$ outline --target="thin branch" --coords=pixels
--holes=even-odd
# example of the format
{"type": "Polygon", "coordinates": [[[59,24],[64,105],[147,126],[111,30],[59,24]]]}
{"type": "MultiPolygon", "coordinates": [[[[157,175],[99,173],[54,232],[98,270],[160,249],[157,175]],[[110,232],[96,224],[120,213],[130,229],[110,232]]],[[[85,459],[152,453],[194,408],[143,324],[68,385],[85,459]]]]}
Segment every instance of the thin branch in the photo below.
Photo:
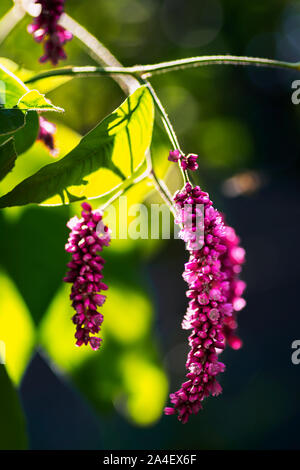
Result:
{"type": "Polygon", "coordinates": [[[1,18],[0,23],[0,45],[23,18],[25,16],[25,12],[17,3],[1,18]]]}
{"type": "Polygon", "coordinates": [[[161,197],[165,202],[174,216],[175,218],[175,211],[171,195],[170,194],[168,189],[164,183],[164,182],[160,181],[155,172],[152,165],[152,162],[150,150],[149,149],[146,153],[147,169],[149,178],[151,179],[154,186],[159,193],[161,197]]]}
{"type": "MultiPolygon", "coordinates": [[[[107,66],[114,68],[122,68],[122,65],[104,45],[81,25],[68,15],[65,12],[60,19],[60,24],[78,38],[86,48],[93,59],[104,67],[107,66]]],[[[126,77],[119,75],[115,75],[113,78],[119,85],[126,94],[131,94],[139,85],[136,79],[131,76],[126,77]]]]}
{"type": "MultiPolygon", "coordinates": [[[[119,83],[120,79],[119,75],[127,75],[126,79],[127,78],[132,78],[132,71],[125,68],[121,66],[112,67],[112,66],[105,67],[91,66],[78,66],[73,67],[67,66],[67,67],[52,69],[35,75],[26,80],[26,83],[32,83],[39,80],[51,77],[58,76],[90,77],[101,76],[111,76],[114,80],[118,82],[121,87],[121,84],[119,83]]],[[[122,88],[125,92],[125,85],[128,90],[128,86],[124,83],[122,88]]],[[[135,85],[135,89],[139,86],[139,82],[136,80],[137,85],[135,85]]],[[[125,93],[128,94],[129,90],[125,93]]]]}
{"type": "MultiPolygon", "coordinates": [[[[141,82],[145,84],[147,87],[161,116],[162,121],[165,127],[166,131],[174,150],[179,150],[183,155],[178,139],[171,122],[166,111],[159,98],[149,81],[145,79],[141,79],[141,82]]],[[[179,167],[183,177],[184,183],[190,182],[189,177],[187,170],[183,170],[179,162],[178,163],[179,167]]]]}
{"type": "Polygon", "coordinates": [[[135,73],[140,73],[143,78],[147,78],[159,74],[171,71],[203,66],[214,65],[234,65],[251,66],[275,68],[288,69],[300,71],[300,62],[288,62],[271,59],[252,57],[229,55],[213,55],[211,56],[200,56],[182,59],[155,64],[136,67],[135,73]]]}
{"type": "MultiPolygon", "coordinates": [[[[128,67],[122,67],[120,64],[115,66],[92,67],[68,67],[46,71],[30,78],[27,83],[33,82],[40,79],[58,75],[81,76],[93,76],[97,75],[101,76],[108,75],[131,75],[136,87],[138,86],[138,78],[146,79],[154,75],[194,67],[213,65],[233,65],[252,66],[285,69],[300,71],[300,62],[293,63],[261,58],[245,57],[226,55],[217,55],[215,56],[207,56],[195,57],[150,65],[143,65],[128,67]]],[[[126,82],[129,77],[123,78],[126,82]]]]}

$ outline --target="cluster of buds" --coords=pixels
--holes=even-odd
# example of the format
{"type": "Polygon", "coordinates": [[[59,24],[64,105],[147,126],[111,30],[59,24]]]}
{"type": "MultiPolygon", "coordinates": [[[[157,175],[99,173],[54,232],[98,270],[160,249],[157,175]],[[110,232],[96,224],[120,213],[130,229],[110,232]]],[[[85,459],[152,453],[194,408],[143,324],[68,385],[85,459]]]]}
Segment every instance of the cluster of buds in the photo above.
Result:
{"type": "Polygon", "coordinates": [[[188,170],[194,171],[198,169],[198,165],[197,161],[198,155],[194,154],[190,154],[186,155],[186,156],[176,149],[177,150],[170,151],[169,153],[168,160],[174,162],[179,162],[180,165],[183,170],[188,170]]]}
{"type": "Polygon", "coordinates": [[[92,335],[99,333],[101,325],[103,321],[103,315],[98,312],[98,307],[104,304],[106,296],[100,293],[108,289],[107,285],[102,282],[103,276],[102,271],[105,260],[98,253],[102,251],[104,246],[108,246],[110,242],[110,233],[108,227],[102,223],[103,214],[99,211],[92,211],[91,206],[87,203],[82,203],[82,218],[74,217],[66,224],[71,231],[68,242],[65,247],[66,251],[72,254],[72,260],[67,265],[69,270],[63,281],[72,283],[71,295],[72,305],[76,312],[72,319],[76,327],[75,337],[77,346],[86,345],[89,343],[93,350],[97,350],[100,346],[101,338],[92,335]]]}
{"type": "Polygon", "coordinates": [[[35,3],[41,5],[41,10],[39,15],[33,19],[33,23],[29,25],[27,29],[29,33],[33,35],[36,42],[43,43],[45,54],[39,60],[43,63],[49,60],[51,61],[53,65],[57,65],[59,60],[66,59],[66,55],[63,47],[67,41],[72,40],[72,34],[60,25],[58,23],[61,16],[64,12],[64,6],[65,0],[35,0],[35,3]]]}
{"type": "Polygon", "coordinates": [[[241,297],[245,284],[238,279],[245,256],[245,252],[239,245],[239,240],[234,231],[225,225],[223,217],[213,206],[208,194],[198,186],[194,187],[188,182],[182,191],[177,192],[174,197],[175,204],[178,216],[176,222],[181,225],[180,237],[186,242],[190,255],[189,260],[185,265],[183,276],[189,287],[187,294],[189,301],[188,308],[182,323],[182,328],[192,330],[189,340],[190,351],[188,355],[186,364],[187,372],[186,380],[178,391],[170,395],[170,399],[173,406],[165,408],[165,415],[177,414],[180,421],[185,424],[192,413],[196,414],[202,407],[203,400],[210,395],[216,396],[221,393],[222,389],[216,378],[218,374],[224,372],[225,366],[219,359],[219,354],[224,350],[227,341],[234,349],[240,348],[241,342],[234,332],[237,327],[236,318],[236,311],[246,303],[241,297]],[[202,235],[197,237],[199,230],[202,235]]]}

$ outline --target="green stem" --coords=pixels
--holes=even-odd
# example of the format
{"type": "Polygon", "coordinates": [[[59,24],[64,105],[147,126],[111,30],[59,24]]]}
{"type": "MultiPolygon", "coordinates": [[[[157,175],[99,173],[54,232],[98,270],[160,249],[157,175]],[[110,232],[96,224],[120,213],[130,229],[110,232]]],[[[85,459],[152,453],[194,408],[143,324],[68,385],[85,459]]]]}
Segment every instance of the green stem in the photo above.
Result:
{"type": "Polygon", "coordinates": [[[58,76],[64,76],[87,77],[103,76],[112,75],[110,76],[119,75],[133,75],[131,71],[128,71],[128,69],[121,66],[112,67],[84,66],[78,67],[68,67],[52,69],[35,75],[32,77],[26,80],[26,83],[32,83],[36,81],[51,77],[58,76]]]}
{"type": "Polygon", "coordinates": [[[213,56],[205,56],[195,57],[160,63],[151,65],[127,67],[118,66],[114,67],[96,67],[91,66],[83,67],[67,67],[43,72],[32,77],[26,82],[29,83],[48,77],[61,75],[76,76],[93,76],[97,75],[101,76],[108,75],[131,75],[137,79],[139,78],[146,79],[157,74],[194,67],[223,64],[224,65],[231,65],[256,66],[287,69],[300,71],[300,62],[293,63],[261,58],[246,57],[227,55],[217,55],[213,56]]]}
{"type": "MultiPolygon", "coordinates": [[[[71,32],[84,46],[91,57],[103,67],[122,68],[122,65],[116,58],[99,40],[80,24],[64,12],[60,19],[60,23],[63,27],[71,32]]],[[[127,95],[131,93],[140,85],[137,80],[128,74],[124,75],[122,73],[118,75],[113,75],[113,78],[127,95]]]]}
{"type": "MultiPolygon", "coordinates": [[[[147,80],[151,76],[176,70],[180,70],[195,67],[211,65],[232,65],[255,66],[295,70],[300,71],[300,62],[294,63],[262,58],[228,55],[214,55],[212,56],[201,56],[160,63],[151,65],[127,67],[118,66],[114,67],[68,67],[47,71],[36,75],[27,80],[26,83],[32,83],[41,79],[59,75],[78,76],[93,76],[97,75],[101,76],[108,75],[130,75],[135,79],[146,84],[153,98],[157,108],[160,113],[168,135],[174,149],[181,150],[175,133],[171,123],[165,110],[151,85],[147,80]]],[[[189,181],[188,172],[181,169],[183,177],[185,182],[189,181]]]]}
{"type": "MultiPolygon", "coordinates": [[[[78,76],[98,76],[111,75],[127,91],[130,87],[127,82],[127,76],[125,80],[121,76],[128,75],[134,82],[134,89],[137,82],[143,83],[148,87],[157,108],[160,114],[173,148],[178,150],[182,153],[176,134],[165,110],[155,91],[147,79],[151,76],[176,70],[180,70],[195,67],[220,64],[227,65],[260,66],[265,67],[287,69],[300,71],[300,62],[293,63],[269,59],[242,56],[226,55],[201,56],[171,61],[150,65],[141,65],[130,67],[123,67],[99,41],[71,18],[64,14],[63,26],[70,30],[80,39],[104,67],[98,67],[89,66],[85,67],[68,67],[47,71],[36,75],[27,80],[26,83],[32,83],[41,79],[59,75],[78,76]],[[109,60],[104,57],[108,54],[109,60]]],[[[151,175],[159,191],[163,194],[159,182],[151,167],[151,175]]],[[[185,183],[190,181],[187,171],[182,169],[179,163],[182,174],[185,183]]]]}
{"type": "Polygon", "coordinates": [[[179,149],[182,153],[176,134],[165,109],[149,81],[145,80],[142,80],[142,83],[146,85],[150,93],[159,112],[161,116],[166,129],[168,135],[174,150],[179,149]]]}
{"type": "Polygon", "coordinates": [[[140,70],[135,70],[145,78],[158,74],[176,70],[211,65],[235,65],[252,66],[288,69],[300,71],[300,62],[288,62],[270,59],[253,57],[229,55],[214,55],[210,56],[199,56],[154,64],[152,65],[140,66],[140,70]]]}
{"type": "Polygon", "coordinates": [[[23,18],[25,14],[24,10],[16,3],[0,20],[0,45],[23,18]]]}
{"type": "MultiPolygon", "coordinates": [[[[161,118],[165,127],[166,131],[174,150],[179,150],[183,155],[178,139],[171,122],[164,107],[161,102],[155,91],[149,81],[141,78],[141,83],[144,83],[147,87],[161,116],[161,118]]],[[[178,163],[179,167],[181,171],[184,182],[185,183],[189,182],[189,177],[187,171],[182,169],[180,163],[178,163]]]]}
{"type": "MultiPolygon", "coordinates": [[[[148,168],[142,174],[137,177],[127,186],[121,189],[116,191],[105,203],[101,205],[101,210],[103,211],[109,206],[117,199],[136,184],[137,184],[146,178],[150,176],[150,172],[148,168]]],[[[94,199],[97,200],[97,198],[94,199]]]]}
{"type": "Polygon", "coordinates": [[[169,207],[170,210],[174,216],[175,218],[175,209],[173,203],[172,198],[167,188],[159,179],[156,174],[153,168],[152,163],[151,155],[150,151],[147,151],[146,153],[147,169],[149,178],[151,179],[154,186],[159,193],[161,197],[169,207]]]}

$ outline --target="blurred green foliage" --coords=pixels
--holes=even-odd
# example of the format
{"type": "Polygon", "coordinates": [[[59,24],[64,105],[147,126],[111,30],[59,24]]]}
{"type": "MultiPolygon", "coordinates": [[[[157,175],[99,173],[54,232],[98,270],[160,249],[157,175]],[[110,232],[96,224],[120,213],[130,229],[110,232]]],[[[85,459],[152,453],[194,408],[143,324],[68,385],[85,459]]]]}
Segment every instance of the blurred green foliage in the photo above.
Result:
{"type": "Polygon", "coordinates": [[[17,393],[10,380],[5,367],[1,364],[0,371],[0,381],[1,399],[0,404],[1,426],[0,450],[17,450],[26,449],[28,443],[26,435],[26,428],[24,416],[20,405],[17,393]]]}

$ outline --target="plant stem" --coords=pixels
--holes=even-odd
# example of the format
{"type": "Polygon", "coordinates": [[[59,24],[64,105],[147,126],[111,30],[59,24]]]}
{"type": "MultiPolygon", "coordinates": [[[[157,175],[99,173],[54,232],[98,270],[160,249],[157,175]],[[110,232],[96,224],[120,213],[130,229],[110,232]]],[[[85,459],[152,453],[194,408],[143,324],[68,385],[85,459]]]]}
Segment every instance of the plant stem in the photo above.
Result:
{"type": "Polygon", "coordinates": [[[58,76],[65,76],[84,77],[107,76],[107,75],[112,76],[113,79],[119,83],[119,80],[115,80],[117,75],[126,75],[130,76],[133,75],[131,71],[128,71],[128,69],[121,66],[108,66],[102,67],[94,66],[79,66],[71,67],[67,66],[67,67],[52,69],[35,75],[27,79],[26,83],[32,83],[39,80],[51,77],[58,76]]]}
{"type": "MultiPolygon", "coordinates": [[[[183,155],[178,139],[171,122],[164,107],[161,102],[155,91],[149,81],[145,79],[141,79],[141,82],[146,85],[150,93],[159,112],[167,133],[174,150],[179,150],[183,155]]],[[[181,171],[184,182],[185,183],[189,182],[189,177],[187,171],[182,169],[182,168],[179,162],[178,164],[181,171]]]]}
{"type": "Polygon", "coordinates": [[[211,65],[232,65],[255,66],[296,70],[300,71],[300,62],[288,62],[270,59],[253,57],[229,55],[212,55],[210,56],[200,56],[194,57],[159,63],[157,64],[142,66],[139,67],[140,70],[135,70],[135,72],[140,73],[143,78],[147,78],[154,75],[176,70],[211,65]]]}
{"type": "MultiPolygon", "coordinates": [[[[81,76],[93,76],[97,75],[101,76],[108,75],[131,75],[135,82],[142,82],[147,86],[160,113],[173,148],[181,151],[176,135],[166,112],[155,91],[147,79],[151,76],[176,70],[180,70],[195,67],[211,65],[233,65],[256,66],[295,70],[300,71],[300,62],[294,63],[262,58],[228,55],[215,55],[211,56],[201,56],[160,63],[151,65],[127,67],[118,66],[102,67],[68,67],[48,71],[36,75],[27,80],[26,83],[30,83],[45,78],[58,75],[81,76]]],[[[181,169],[183,177],[185,182],[189,181],[188,172],[181,169]]]]}
{"type": "Polygon", "coordinates": [[[114,75],[131,75],[136,79],[140,78],[145,79],[157,74],[194,67],[213,65],[235,65],[268,67],[295,70],[300,71],[300,62],[293,63],[261,58],[245,57],[226,55],[216,55],[214,56],[205,56],[195,57],[150,65],[129,67],[115,66],[111,66],[95,67],[91,66],[85,67],[68,67],[46,71],[30,78],[26,83],[30,83],[40,79],[61,75],[77,76],[114,75]]]}
{"type": "Polygon", "coordinates": [[[167,187],[160,181],[155,172],[153,168],[152,163],[151,154],[149,150],[146,152],[146,156],[148,175],[156,189],[159,193],[161,197],[165,202],[168,206],[174,217],[175,217],[175,210],[172,199],[167,187]]]}
{"type": "MultiPolygon", "coordinates": [[[[79,39],[94,60],[104,67],[107,66],[118,68],[122,68],[122,65],[104,45],[94,36],[81,25],[68,15],[65,12],[61,17],[59,23],[66,29],[70,31],[73,35],[79,39]]],[[[137,80],[133,77],[128,75],[127,77],[122,75],[122,71],[119,75],[114,75],[114,79],[126,94],[132,93],[139,85],[137,80]]]]}
{"type": "Polygon", "coordinates": [[[149,81],[145,80],[142,80],[142,83],[146,85],[150,93],[159,112],[161,116],[166,129],[168,135],[174,149],[174,150],[179,149],[182,153],[176,134],[165,109],[149,81]]]}
{"type": "Polygon", "coordinates": [[[0,20],[0,44],[3,42],[10,33],[23,18],[25,14],[24,10],[17,4],[15,4],[0,20]]]}

